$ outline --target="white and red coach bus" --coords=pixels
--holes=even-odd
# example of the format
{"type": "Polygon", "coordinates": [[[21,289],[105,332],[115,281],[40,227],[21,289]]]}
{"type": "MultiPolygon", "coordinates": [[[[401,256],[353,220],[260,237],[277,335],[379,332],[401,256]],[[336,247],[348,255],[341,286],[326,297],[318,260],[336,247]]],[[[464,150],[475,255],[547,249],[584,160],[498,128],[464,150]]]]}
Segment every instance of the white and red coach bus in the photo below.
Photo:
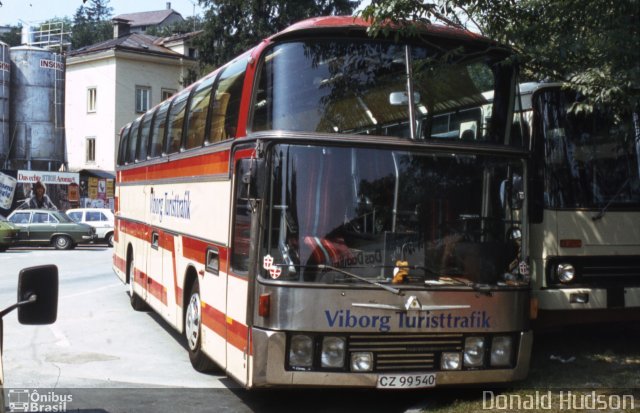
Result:
{"type": "Polygon", "coordinates": [[[186,336],[191,361],[198,371],[217,365],[246,388],[272,386],[345,386],[407,388],[490,382],[506,382],[523,378],[528,371],[532,337],[529,327],[529,294],[526,187],[527,152],[510,141],[517,71],[508,50],[484,38],[456,29],[431,24],[413,38],[370,38],[366,23],[351,16],[310,19],[289,27],[146,113],[122,129],[117,165],[114,271],[130,288],[131,304],[136,310],[150,307],[186,336]],[[493,91],[491,103],[483,91],[493,91]]]}

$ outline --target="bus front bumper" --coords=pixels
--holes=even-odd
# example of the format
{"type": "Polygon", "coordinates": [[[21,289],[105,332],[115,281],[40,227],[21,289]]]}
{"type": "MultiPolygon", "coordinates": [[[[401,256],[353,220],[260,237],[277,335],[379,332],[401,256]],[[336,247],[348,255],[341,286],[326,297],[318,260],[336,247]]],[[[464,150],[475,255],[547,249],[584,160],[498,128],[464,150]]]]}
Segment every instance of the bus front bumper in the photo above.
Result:
{"type": "Polygon", "coordinates": [[[640,287],[618,287],[616,288],[578,288],[546,289],[534,291],[534,295],[538,300],[539,310],[543,311],[547,310],[551,311],[560,310],[596,310],[627,308],[640,308],[640,287]]]}
{"type": "MultiPolygon", "coordinates": [[[[258,353],[259,357],[253,357],[253,376],[250,387],[293,386],[336,387],[376,387],[380,373],[331,372],[321,371],[291,371],[285,370],[286,345],[286,335],[282,332],[252,328],[253,355],[258,353]]],[[[532,331],[520,332],[515,368],[510,369],[463,370],[459,371],[423,371],[410,373],[436,373],[435,387],[443,386],[477,384],[482,383],[501,383],[522,380],[528,375],[533,337],[532,331]]]]}

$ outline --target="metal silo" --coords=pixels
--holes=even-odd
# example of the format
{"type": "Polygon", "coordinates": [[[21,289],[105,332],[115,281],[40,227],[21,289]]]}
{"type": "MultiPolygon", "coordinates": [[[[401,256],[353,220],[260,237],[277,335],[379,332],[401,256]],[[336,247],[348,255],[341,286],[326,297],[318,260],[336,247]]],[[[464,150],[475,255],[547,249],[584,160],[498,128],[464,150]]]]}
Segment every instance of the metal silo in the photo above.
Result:
{"type": "Polygon", "coordinates": [[[19,46],[10,49],[11,67],[11,124],[10,131],[11,137],[9,154],[10,166],[14,169],[45,170],[54,171],[59,169],[65,162],[64,125],[64,57],[49,50],[30,46],[19,46]]]}
{"type": "Polygon", "coordinates": [[[9,136],[10,92],[10,69],[11,65],[9,53],[9,46],[1,41],[0,43],[0,167],[4,168],[8,156],[9,144],[9,136]]]}

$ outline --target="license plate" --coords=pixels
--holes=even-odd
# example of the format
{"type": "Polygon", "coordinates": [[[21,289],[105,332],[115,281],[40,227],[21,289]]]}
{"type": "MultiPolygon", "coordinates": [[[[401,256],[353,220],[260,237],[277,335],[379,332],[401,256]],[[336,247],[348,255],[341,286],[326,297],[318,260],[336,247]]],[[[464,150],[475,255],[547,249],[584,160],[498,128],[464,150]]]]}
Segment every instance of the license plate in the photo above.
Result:
{"type": "Polygon", "coordinates": [[[436,383],[436,376],[433,372],[428,374],[405,374],[383,375],[379,375],[378,378],[376,387],[383,389],[393,389],[400,388],[404,389],[413,388],[420,388],[435,387],[436,383]]]}

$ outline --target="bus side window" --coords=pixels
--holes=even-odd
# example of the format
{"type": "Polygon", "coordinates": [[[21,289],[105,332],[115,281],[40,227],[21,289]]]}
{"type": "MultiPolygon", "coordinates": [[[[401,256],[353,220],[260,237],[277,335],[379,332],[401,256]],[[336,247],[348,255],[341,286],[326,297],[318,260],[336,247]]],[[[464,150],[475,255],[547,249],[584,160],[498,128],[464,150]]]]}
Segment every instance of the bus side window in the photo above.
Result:
{"type": "Polygon", "coordinates": [[[214,99],[210,111],[210,135],[209,142],[216,142],[235,137],[237,132],[237,124],[239,119],[240,105],[247,63],[248,58],[244,58],[233,63],[224,69],[217,84],[217,88],[214,99]]]}
{"type": "Polygon", "coordinates": [[[161,156],[163,152],[163,147],[166,125],[167,113],[172,100],[164,101],[157,110],[151,130],[150,138],[151,138],[149,153],[149,158],[156,158],[161,156]]]}
{"type": "Polygon", "coordinates": [[[185,149],[196,148],[202,146],[205,140],[206,123],[207,119],[207,114],[211,97],[212,89],[216,76],[212,74],[209,78],[205,78],[197,87],[191,99],[188,112],[187,131],[185,139],[185,149]]]}
{"type": "Polygon", "coordinates": [[[140,144],[138,145],[137,160],[143,161],[147,159],[147,154],[150,131],[151,124],[155,111],[150,111],[145,114],[141,124],[140,131],[140,144]]]}
{"type": "Polygon", "coordinates": [[[127,146],[127,142],[130,128],[130,125],[128,125],[122,129],[119,143],[118,158],[118,165],[124,165],[125,163],[125,155],[127,146]]]}
{"type": "Polygon", "coordinates": [[[127,147],[126,159],[126,163],[133,164],[136,160],[136,152],[138,141],[138,135],[141,118],[137,118],[132,124],[129,136],[127,147]]]}
{"type": "Polygon", "coordinates": [[[173,103],[169,112],[167,127],[167,153],[175,153],[180,151],[182,138],[185,112],[188,98],[192,89],[185,89],[173,98],[173,103]]]}

